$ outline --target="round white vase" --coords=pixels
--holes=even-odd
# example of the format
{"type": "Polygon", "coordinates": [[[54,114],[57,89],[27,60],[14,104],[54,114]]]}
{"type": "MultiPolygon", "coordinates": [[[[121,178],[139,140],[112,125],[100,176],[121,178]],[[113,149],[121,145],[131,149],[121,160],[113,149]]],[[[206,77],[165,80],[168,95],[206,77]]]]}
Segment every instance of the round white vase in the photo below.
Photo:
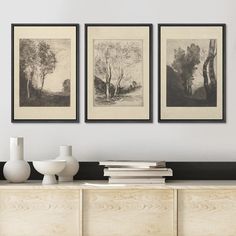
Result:
{"type": "Polygon", "coordinates": [[[23,151],[24,153],[23,146],[23,141],[24,143],[23,137],[14,137],[10,138],[10,160],[6,162],[3,169],[3,173],[5,178],[10,182],[17,183],[24,182],[29,178],[31,170],[29,165],[23,158],[23,151]]]}
{"type": "Polygon", "coordinates": [[[76,175],[79,169],[79,164],[77,160],[72,156],[72,146],[64,145],[66,146],[60,146],[60,155],[55,159],[60,160],[65,160],[66,162],[66,166],[63,170],[63,171],[58,174],[59,180],[59,182],[72,182],[73,180],[73,176],[76,175]]]}

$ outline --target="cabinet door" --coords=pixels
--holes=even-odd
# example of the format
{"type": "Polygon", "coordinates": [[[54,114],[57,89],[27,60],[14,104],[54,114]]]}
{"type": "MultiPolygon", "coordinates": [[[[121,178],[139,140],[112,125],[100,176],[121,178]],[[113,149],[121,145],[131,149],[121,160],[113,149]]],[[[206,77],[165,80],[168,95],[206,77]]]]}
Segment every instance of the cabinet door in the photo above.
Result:
{"type": "Polygon", "coordinates": [[[79,192],[72,190],[54,190],[0,190],[0,235],[3,236],[79,236],[79,192]]]}
{"type": "Polygon", "coordinates": [[[83,236],[173,236],[173,192],[172,190],[85,190],[83,196],[83,236]]]}
{"type": "Polygon", "coordinates": [[[236,191],[226,190],[179,190],[178,197],[178,230],[179,236],[236,236],[236,226],[235,222],[236,216],[236,191]]]}

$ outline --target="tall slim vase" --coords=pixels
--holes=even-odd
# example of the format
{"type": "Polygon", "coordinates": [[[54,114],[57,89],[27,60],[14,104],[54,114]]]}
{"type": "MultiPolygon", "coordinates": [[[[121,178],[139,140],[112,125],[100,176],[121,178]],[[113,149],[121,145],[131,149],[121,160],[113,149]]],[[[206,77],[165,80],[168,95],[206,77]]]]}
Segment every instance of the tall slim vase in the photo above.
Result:
{"type": "Polygon", "coordinates": [[[31,170],[29,164],[23,159],[24,153],[24,141],[23,137],[11,137],[10,140],[10,160],[6,162],[3,169],[3,173],[5,178],[10,182],[17,183],[24,182],[29,178],[31,170]]]}

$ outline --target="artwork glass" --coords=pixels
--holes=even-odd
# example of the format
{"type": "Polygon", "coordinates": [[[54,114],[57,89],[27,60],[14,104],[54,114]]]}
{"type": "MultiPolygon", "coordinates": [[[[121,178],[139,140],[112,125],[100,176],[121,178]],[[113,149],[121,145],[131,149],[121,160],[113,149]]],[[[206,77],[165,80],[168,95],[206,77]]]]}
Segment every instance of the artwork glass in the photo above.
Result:
{"type": "Polygon", "coordinates": [[[116,25],[87,25],[86,37],[87,63],[86,67],[87,71],[86,81],[87,87],[86,86],[87,95],[86,99],[87,113],[87,121],[124,121],[135,120],[150,121],[150,63],[150,26],[116,25]]]}
{"type": "Polygon", "coordinates": [[[224,27],[220,25],[213,25],[207,26],[199,25],[186,25],[182,26],[174,25],[161,25],[159,28],[160,39],[159,43],[160,53],[159,96],[160,111],[159,116],[160,121],[176,120],[185,121],[183,120],[202,121],[224,121],[224,62],[224,27]]]}
{"type": "Polygon", "coordinates": [[[40,26],[30,25],[13,25],[13,52],[13,67],[13,96],[14,98],[13,121],[41,121],[45,120],[50,121],[72,121],[77,119],[76,96],[76,88],[77,84],[76,73],[76,38],[77,26],[56,26],[44,25],[40,26]]]}

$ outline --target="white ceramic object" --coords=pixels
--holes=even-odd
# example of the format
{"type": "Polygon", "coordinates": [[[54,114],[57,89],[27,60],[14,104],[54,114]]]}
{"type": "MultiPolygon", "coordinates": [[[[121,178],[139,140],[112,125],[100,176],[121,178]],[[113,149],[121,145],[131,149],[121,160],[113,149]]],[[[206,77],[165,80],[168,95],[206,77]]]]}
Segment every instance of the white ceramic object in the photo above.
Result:
{"type": "Polygon", "coordinates": [[[79,164],[77,160],[72,156],[72,146],[66,145],[62,146],[60,146],[60,155],[55,159],[58,160],[64,160],[66,161],[66,165],[65,169],[58,174],[59,178],[59,182],[72,182],[73,180],[73,176],[76,175],[79,169],[79,164]]]}
{"type": "Polygon", "coordinates": [[[29,165],[23,158],[24,150],[24,146],[23,148],[24,141],[23,137],[11,137],[10,140],[10,160],[6,162],[3,169],[3,173],[5,178],[10,182],[17,183],[24,182],[29,178],[31,170],[29,165]]]}
{"type": "Polygon", "coordinates": [[[33,161],[33,165],[36,170],[40,173],[44,175],[43,179],[42,184],[46,185],[57,184],[57,179],[56,181],[55,175],[56,175],[64,169],[66,165],[66,161],[62,160],[48,160],[44,161],[33,161]]]}

